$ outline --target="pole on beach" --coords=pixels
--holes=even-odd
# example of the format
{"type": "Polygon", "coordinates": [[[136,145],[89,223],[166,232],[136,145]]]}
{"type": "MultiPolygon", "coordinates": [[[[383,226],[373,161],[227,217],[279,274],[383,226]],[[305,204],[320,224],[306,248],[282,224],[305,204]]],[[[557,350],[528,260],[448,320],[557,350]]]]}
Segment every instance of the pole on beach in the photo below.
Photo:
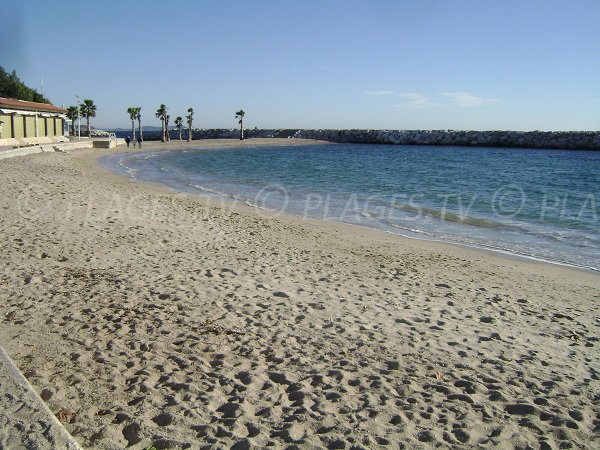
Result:
{"type": "Polygon", "coordinates": [[[80,136],[81,120],[80,101],[80,97],[77,95],[76,95],[78,107],[78,140],[80,140],[80,136]]]}

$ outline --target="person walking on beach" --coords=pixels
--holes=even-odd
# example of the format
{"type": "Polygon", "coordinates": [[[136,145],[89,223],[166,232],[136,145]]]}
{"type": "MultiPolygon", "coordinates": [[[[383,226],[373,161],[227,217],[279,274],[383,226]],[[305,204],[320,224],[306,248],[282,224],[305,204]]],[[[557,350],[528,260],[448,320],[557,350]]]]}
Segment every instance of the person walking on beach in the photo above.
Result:
{"type": "Polygon", "coordinates": [[[137,140],[139,148],[141,149],[142,147],[142,139],[139,135],[137,139],[137,140]]]}
{"type": "Polygon", "coordinates": [[[131,140],[131,139],[128,135],[125,140],[126,142],[127,148],[129,148],[131,140]]]}

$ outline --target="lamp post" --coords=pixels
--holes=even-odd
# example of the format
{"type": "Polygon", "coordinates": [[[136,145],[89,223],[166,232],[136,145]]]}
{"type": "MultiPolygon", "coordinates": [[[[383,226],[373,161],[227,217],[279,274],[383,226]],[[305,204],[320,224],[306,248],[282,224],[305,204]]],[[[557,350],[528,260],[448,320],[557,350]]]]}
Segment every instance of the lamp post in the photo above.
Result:
{"type": "Polygon", "coordinates": [[[80,101],[80,97],[77,95],[76,95],[78,107],[78,140],[80,140],[80,136],[81,118],[80,101]]]}

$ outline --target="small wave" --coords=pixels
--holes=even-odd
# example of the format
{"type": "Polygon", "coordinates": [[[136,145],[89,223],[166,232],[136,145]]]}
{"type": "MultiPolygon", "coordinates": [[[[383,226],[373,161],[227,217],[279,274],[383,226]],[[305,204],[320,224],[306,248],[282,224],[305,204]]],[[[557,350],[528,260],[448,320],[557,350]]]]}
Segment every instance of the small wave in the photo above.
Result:
{"type": "Polygon", "coordinates": [[[596,272],[600,272],[600,267],[583,263],[578,263],[575,259],[571,260],[561,258],[556,255],[544,255],[530,250],[520,249],[514,246],[510,246],[497,242],[485,242],[475,239],[471,239],[465,236],[449,235],[432,233],[417,229],[402,226],[398,224],[384,220],[382,222],[398,231],[388,231],[394,234],[399,234],[402,236],[415,239],[421,239],[454,244],[495,252],[510,256],[518,257],[541,262],[579,268],[596,272]],[[421,235],[424,237],[418,237],[414,235],[421,235]],[[408,232],[413,234],[405,234],[408,232]]]}
{"type": "Polygon", "coordinates": [[[416,234],[427,236],[432,236],[434,235],[423,230],[404,226],[398,224],[387,220],[381,220],[382,223],[395,229],[416,234]]]}
{"type": "Polygon", "coordinates": [[[119,160],[118,164],[127,175],[133,180],[137,180],[137,175],[139,172],[139,170],[128,166],[124,163],[122,158],[121,160],[119,160]]]}
{"type": "Polygon", "coordinates": [[[395,204],[391,207],[398,209],[421,214],[444,221],[460,223],[481,228],[494,229],[511,229],[515,228],[514,226],[495,221],[452,213],[447,211],[440,211],[432,208],[422,207],[416,207],[411,205],[399,204],[395,204]]]}
{"type": "Polygon", "coordinates": [[[227,198],[233,199],[240,200],[240,198],[233,194],[224,192],[205,187],[201,185],[195,185],[189,184],[187,185],[191,187],[198,190],[227,198]]]}
{"type": "Polygon", "coordinates": [[[262,206],[250,201],[251,200],[244,200],[243,203],[248,206],[251,207],[267,211],[277,212],[280,210],[268,208],[264,206],[262,206]]]}

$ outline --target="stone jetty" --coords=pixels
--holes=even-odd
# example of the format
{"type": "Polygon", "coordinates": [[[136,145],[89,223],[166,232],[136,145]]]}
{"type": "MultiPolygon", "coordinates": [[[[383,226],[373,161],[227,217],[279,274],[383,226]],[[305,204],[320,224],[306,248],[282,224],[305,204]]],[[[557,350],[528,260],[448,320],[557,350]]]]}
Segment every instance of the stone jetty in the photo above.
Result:
{"type": "MultiPolygon", "coordinates": [[[[245,131],[245,138],[293,138],[312,139],[343,143],[355,143],[413,145],[470,146],[487,147],[569,149],[577,149],[600,150],[600,131],[561,131],[557,132],[541,131],[470,131],[448,130],[390,130],[356,129],[249,129],[245,131]]],[[[193,139],[237,139],[239,135],[239,129],[196,129],[193,133],[193,139]]],[[[174,130],[171,138],[176,139],[174,130]]],[[[149,138],[145,132],[145,138],[149,138]]]]}

